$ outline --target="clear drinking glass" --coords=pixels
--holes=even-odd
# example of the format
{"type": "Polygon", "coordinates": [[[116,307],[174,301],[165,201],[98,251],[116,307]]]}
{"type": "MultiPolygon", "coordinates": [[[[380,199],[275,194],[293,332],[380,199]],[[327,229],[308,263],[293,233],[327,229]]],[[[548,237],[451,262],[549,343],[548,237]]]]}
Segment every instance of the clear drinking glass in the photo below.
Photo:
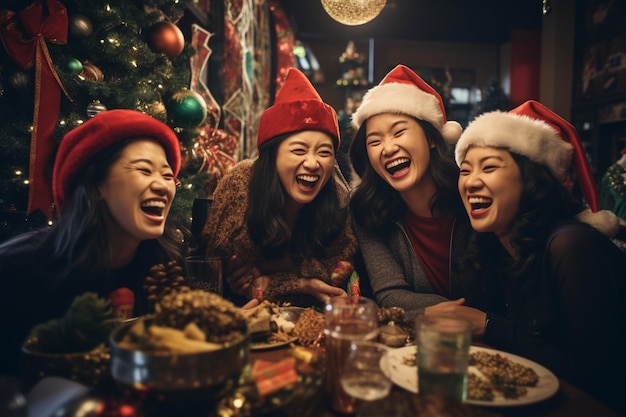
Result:
{"type": "Polygon", "coordinates": [[[332,297],[325,306],[326,387],[330,398],[330,405],[333,410],[345,414],[353,414],[356,410],[357,399],[344,391],[340,382],[341,375],[344,369],[353,342],[360,341],[374,341],[378,335],[378,322],[377,318],[378,306],[374,301],[365,297],[355,296],[344,296],[342,297],[332,297]]]}
{"type": "Polygon", "coordinates": [[[204,257],[190,256],[185,259],[186,281],[186,285],[193,289],[198,289],[213,292],[219,295],[223,295],[222,262],[221,258],[217,257],[204,257]]]}
{"type": "Polygon", "coordinates": [[[471,322],[459,317],[437,316],[426,315],[417,317],[416,322],[417,363],[418,371],[418,390],[420,394],[437,394],[460,402],[465,401],[467,393],[467,373],[469,358],[469,348],[471,341],[471,322]]]}
{"type": "Polygon", "coordinates": [[[340,377],[340,383],[345,392],[354,397],[366,401],[372,401],[384,398],[389,394],[392,385],[392,381],[383,371],[381,367],[381,363],[384,359],[388,351],[387,347],[379,343],[363,341],[353,341],[350,345],[350,349],[340,377]]]}

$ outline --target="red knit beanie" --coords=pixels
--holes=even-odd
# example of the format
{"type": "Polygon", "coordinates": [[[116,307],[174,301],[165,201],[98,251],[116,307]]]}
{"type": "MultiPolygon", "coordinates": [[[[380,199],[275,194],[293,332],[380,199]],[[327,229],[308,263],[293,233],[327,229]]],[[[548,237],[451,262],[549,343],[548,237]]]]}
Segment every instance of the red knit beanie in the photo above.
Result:
{"type": "Polygon", "coordinates": [[[274,104],[263,112],[260,119],[257,146],[259,147],[269,140],[280,135],[307,130],[320,131],[330,135],[336,148],[338,148],[340,139],[338,122],[335,110],[329,105],[323,102],[320,96],[305,75],[295,68],[289,68],[284,84],[277,94],[274,104]]]}
{"type": "Polygon", "coordinates": [[[95,156],[117,142],[130,137],[154,138],[164,147],[167,157],[175,176],[179,173],[181,163],[180,146],[177,136],[169,126],[139,111],[123,109],[116,109],[100,113],[66,134],[60,144],[55,160],[52,179],[53,195],[56,206],[59,210],[64,202],[71,193],[76,178],[95,156]]]}

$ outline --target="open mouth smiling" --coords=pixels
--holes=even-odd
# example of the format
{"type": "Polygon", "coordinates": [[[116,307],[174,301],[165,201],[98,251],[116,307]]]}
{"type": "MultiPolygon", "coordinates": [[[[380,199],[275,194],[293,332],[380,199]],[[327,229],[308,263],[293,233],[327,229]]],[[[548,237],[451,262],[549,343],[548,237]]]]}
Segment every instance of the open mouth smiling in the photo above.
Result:
{"type": "Polygon", "coordinates": [[[407,168],[409,167],[411,162],[408,158],[399,158],[392,161],[385,165],[385,169],[392,175],[398,171],[402,169],[407,168]]]}
{"type": "Polygon", "coordinates": [[[159,216],[163,216],[166,205],[164,201],[160,200],[149,200],[142,203],[141,207],[142,211],[146,212],[147,214],[159,216]]]}
{"type": "Polygon", "coordinates": [[[301,186],[305,188],[313,188],[315,185],[319,180],[319,176],[311,175],[298,175],[296,178],[297,183],[301,186]]]}
{"type": "Polygon", "coordinates": [[[470,197],[469,196],[468,201],[472,210],[473,211],[478,210],[485,209],[491,206],[493,202],[493,200],[489,198],[483,197],[470,197]]]}

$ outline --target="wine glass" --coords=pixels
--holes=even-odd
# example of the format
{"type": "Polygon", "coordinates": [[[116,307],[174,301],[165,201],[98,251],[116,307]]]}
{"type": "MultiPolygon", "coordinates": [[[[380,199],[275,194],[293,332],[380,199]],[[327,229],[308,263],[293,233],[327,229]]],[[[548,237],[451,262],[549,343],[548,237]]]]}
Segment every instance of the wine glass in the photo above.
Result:
{"type": "Polygon", "coordinates": [[[381,367],[381,363],[384,359],[389,349],[384,345],[373,342],[360,340],[351,342],[346,362],[343,367],[340,377],[340,383],[344,391],[350,395],[362,401],[370,402],[385,398],[391,390],[392,382],[381,367]]]}

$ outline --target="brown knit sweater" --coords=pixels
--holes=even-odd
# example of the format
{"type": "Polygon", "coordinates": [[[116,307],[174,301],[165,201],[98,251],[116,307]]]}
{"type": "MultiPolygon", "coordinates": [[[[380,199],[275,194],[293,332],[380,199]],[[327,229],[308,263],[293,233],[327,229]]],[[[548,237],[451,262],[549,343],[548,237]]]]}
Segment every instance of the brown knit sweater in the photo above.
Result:
{"type": "MultiPolygon", "coordinates": [[[[220,256],[225,261],[235,254],[239,260],[252,260],[259,269],[265,261],[261,254],[260,248],[253,243],[249,236],[245,214],[248,203],[248,185],[255,159],[246,159],[235,165],[220,181],[213,195],[213,200],[208,218],[203,230],[203,234],[207,242],[207,255],[212,256],[220,256]]],[[[341,282],[333,282],[331,278],[333,270],[340,260],[353,263],[353,258],[357,250],[357,241],[352,228],[350,216],[348,217],[344,229],[326,250],[326,257],[318,259],[306,259],[287,270],[271,274],[269,284],[263,295],[270,301],[280,303],[285,302],[307,306],[316,303],[311,297],[300,294],[298,278],[317,278],[330,284],[339,286],[345,289],[349,275],[341,282]]],[[[333,176],[340,194],[339,198],[342,208],[348,205],[350,192],[347,183],[337,168],[337,173],[333,176]]]]}

